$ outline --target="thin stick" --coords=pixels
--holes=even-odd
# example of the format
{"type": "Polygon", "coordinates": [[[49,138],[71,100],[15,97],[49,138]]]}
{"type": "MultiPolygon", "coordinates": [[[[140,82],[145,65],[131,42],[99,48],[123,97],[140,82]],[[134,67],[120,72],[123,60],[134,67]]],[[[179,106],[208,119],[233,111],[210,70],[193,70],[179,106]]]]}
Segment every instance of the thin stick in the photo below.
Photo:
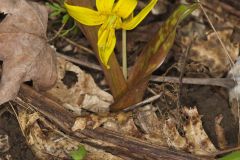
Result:
{"type": "Polygon", "coordinates": [[[50,42],[56,39],[60,34],[64,28],[66,24],[67,23],[63,23],[59,29],[52,38],[51,38],[47,41],[50,42]]]}
{"type": "Polygon", "coordinates": [[[58,53],[56,54],[58,55],[56,56],[61,57],[66,60],[70,62],[75,63],[88,68],[98,71],[102,71],[102,69],[99,65],[86,61],[79,59],[74,58],[69,56],[58,53]]]}
{"type": "MultiPolygon", "coordinates": [[[[220,86],[229,89],[233,88],[236,84],[234,80],[230,78],[183,78],[182,81],[183,84],[203,85],[220,86]]],[[[161,82],[176,83],[180,83],[179,78],[177,77],[159,76],[152,76],[150,80],[152,82],[161,82]]]]}
{"type": "Polygon", "coordinates": [[[154,96],[153,96],[143,101],[129,107],[123,110],[125,112],[127,112],[135,109],[139,107],[150,103],[158,99],[162,96],[162,93],[159,94],[154,96]]]}
{"type": "Polygon", "coordinates": [[[127,79],[127,56],[126,41],[126,30],[122,30],[122,67],[124,78],[127,79]]]}
{"type": "MultiPolygon", "coordinates": [[[[71,44],[76,47],[83,50],[84,51],[85,51],[90,54],[95,55],[95,53],[90,49],[84,46],[73,41],[68,38],[61,35],[58,36],[61,38],[70,44],[71,44]]],[[[56,33],[58,32],[54,30],[55,34],[56,33]]]]}

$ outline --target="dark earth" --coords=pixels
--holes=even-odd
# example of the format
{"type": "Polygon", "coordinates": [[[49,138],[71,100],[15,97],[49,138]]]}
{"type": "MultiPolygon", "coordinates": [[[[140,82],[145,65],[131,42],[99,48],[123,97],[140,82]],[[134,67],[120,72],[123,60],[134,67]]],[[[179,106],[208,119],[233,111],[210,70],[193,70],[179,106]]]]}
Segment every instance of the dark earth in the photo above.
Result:
{"type": "Polygon", "coordinates": [[[2,153],[2,155],[0,151],[0,159],[3,160],[8,160],[5,158],[7,155],[11,155],[12,158],[10,159],[15,160],[34,160],[36,159],[34,155],[31,150],[26,143],[24,136],[23,136],[21,131],[17,120],[16,117],[9,112],[6,112],[2,114],[0,118],[0,133],[3,133],[8,135],[9,137],[10,149],[6,153],[2,153]]]}

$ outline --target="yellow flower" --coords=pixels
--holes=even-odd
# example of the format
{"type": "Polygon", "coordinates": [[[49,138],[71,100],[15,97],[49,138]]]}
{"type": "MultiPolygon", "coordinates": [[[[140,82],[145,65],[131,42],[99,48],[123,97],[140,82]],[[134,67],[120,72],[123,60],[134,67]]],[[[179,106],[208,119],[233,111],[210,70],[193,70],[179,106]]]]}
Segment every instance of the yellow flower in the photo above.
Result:
{"type": "Polygon", "coordinates": [[[134,17],[133,18],[132,14],[137,4],[137,0],[119,0],[115,2],[115,0],[96,0],[96,5],[97,11],[88,8],[77,6],[70,5],[65,2],[65,6],[70,16],[71,16],[76,20],[82,24],[92,26],[101,25],[101,26],[98,32],[98,48],[99,56],[103,64],[109,69],[108,62],[110,56],[113,52],[116,42],[115,29],[119,29],[130,30],[135,28],[146,16],[151,10],[154,6],[158,0],[151,0],[147,6],[134,17]]]}

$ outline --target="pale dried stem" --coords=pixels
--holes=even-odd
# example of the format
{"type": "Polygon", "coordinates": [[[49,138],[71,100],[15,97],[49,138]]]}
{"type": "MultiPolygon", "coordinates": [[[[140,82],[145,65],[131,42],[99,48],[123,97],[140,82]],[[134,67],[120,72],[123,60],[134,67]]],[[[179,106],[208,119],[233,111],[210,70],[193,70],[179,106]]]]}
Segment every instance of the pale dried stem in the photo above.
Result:
{"type": "Polygon", "coordinates": [[[63,23],[59,29],[52,38],[47,41],[50,42],[56,39],[60,34],[64,28],[66,24],[67,23],[63,23]]]}
{"type": "Polygon", "coordinates": [[[127,73],[128,75],[127,70],[127,53],[126,40],[127,42],[126,37],[126,30],[122,30],[122,67],[124,78],[127,79],[127,73]]]}

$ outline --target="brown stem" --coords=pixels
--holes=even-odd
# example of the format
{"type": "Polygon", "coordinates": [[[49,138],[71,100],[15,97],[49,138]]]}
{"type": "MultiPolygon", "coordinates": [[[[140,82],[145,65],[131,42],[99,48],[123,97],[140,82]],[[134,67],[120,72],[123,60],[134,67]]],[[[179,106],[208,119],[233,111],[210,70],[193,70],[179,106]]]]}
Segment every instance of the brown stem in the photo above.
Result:
{"type": "MultiPolygon", "coordinates": [[[[127,84],[124,77],[121,69],[116,58],[114,53],[110,56],[109,63],[110,69],[108,69],[101,63],[101,67],[102,67],[107,81],[111,91],[114,98],[116,98],[123,94],[127,88],[127,84]]],[[[97,43],[98,37],[97,38],[98,27],[91,27],[83,25],[79,23],[77,23],[78,26],[81,30],[90,43],[99,61],[100,62],[101,62],[99,56],[98,51],[97,43]]],[[[85,6],[89,8],[93,8],[93,6],[90,0],[68,0],[68,4],[69,3],[73,5],[85,6]]]]}

